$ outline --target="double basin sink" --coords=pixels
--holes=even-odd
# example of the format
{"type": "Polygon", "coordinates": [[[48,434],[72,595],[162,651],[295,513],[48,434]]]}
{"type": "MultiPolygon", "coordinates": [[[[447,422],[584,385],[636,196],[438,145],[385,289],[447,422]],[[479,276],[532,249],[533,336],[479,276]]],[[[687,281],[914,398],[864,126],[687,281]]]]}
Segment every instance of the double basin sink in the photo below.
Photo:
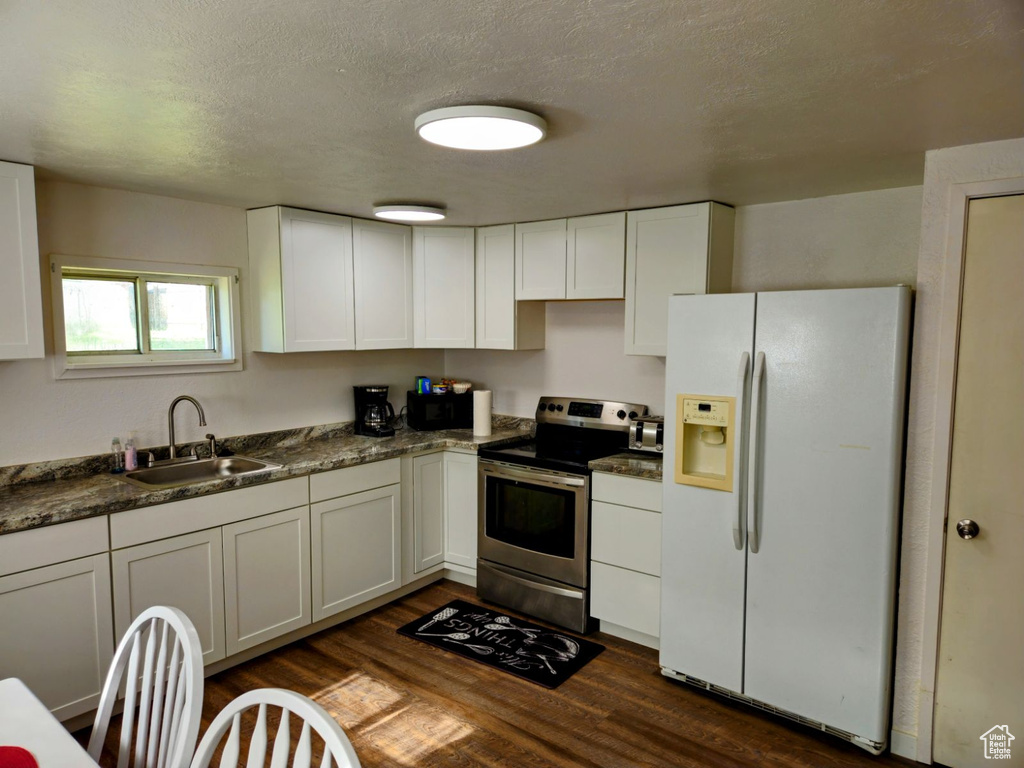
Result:
{"type": "Polygon", "coordinates": [[[138,469],[124,473],[121,477],[129,483],[148,489],[162,489],[219,479],[264,473],[280,468],[279,464],[241,456],[212,458],[138,469]]]}

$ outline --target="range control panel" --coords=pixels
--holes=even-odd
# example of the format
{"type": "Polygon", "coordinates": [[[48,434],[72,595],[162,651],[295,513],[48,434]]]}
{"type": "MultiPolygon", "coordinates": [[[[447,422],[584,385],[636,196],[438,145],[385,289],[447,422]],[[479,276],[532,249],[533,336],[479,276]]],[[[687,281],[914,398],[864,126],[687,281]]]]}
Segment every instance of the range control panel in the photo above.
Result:
{"type": "Polygon", "coordinates": [[[537,423],[559,424],[600,429],[628,431],[633,420],[647,415],[648,407],[640,404],[611,401],[604,401],[581,398],[545,397],[540,398],[536,414],[537,423]]]}

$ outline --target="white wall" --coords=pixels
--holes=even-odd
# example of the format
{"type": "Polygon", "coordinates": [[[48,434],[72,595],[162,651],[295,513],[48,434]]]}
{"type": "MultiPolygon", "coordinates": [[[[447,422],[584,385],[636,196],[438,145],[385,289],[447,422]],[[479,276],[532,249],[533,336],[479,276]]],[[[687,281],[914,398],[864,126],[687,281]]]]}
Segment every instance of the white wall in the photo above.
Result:
{"type": "MultiPolygon", "coordinates": [[[[733,282],[734,291],[779,290],[886,285],[914,282],[920,227],[921,187],[911,187],[737,208],[733,282]]],[[[446,371],[449,376],[468,379],[493,390],[496,412],[531,417],[541,394],[621,399],[647,404],[659,414],[664,413],[664,359],[624,355],[624,302],[603,302],[549,302],[547,306],[547,348],[539,352],[514,352],[450,350],[446,353],[446,371]]]]}
{"type": "Polygon", "coordinates": [[[244,209],[58,182],[38,182],[37,197],[48,356],[52,354],[52,325],[49,307],[48,256],[53,253],[221,265],[241,268],[243,302],[244,370],[240,372],[55,381],[51,359],[0,363],[0,466],[99,453],[108,450],[112,437],[136,429],[141,445],[167,444],[166,409],[178,394],[193,394],[204,406],[209,427],[199,429],[194,409],[186,405],[178,411],[177,436],[180,441],[200,439],[207,430],[223,436],[344,421],[353,419],[352,384],[385,383],[392,387],[391,400],[398,410],[418,374],[437,376],[443,371],[443,352],[431,350],[270,355],[250,352],[246,225],[244,209]]]}
{"type": "Polygon", "coordinates": [[[520,416],[533,416],[540,395],[610,398],[650,405],[656,413],[662,413],[665,367],[663,358],[628,356],[624,355],[624,301],[585,301],[581,302],[551,302],[547,304],[546,349],[536,351],[447,350],[445,365],[448,377],[468,379],[478,388],[483,387],[494,391],[494,412],[520,416]]]}
{"type": "Polygon", "coordinates": [[[954,335],[957,321],[957,285],[947,286],[947,279],[958,281],[958,274],[951,274],[946,263],[962,245],[947,242],[951,185],[1005,179],[1019,179],[1024,190],[1024,138],[932,151],[926,155],[920,246],[917,264],[915,319],[909,409],[896,668],[893,721],[894,741],[905,745],[900,753],[926,762],[931,760],[932,715],[943,549],[944,504],[933,503],[933,484],[937,480],[944,498],[944,480],[949,454],[936,449],[938,425],[948,423],[952,403],[938,397],[950,366],[951,351],[939,342],[954,335]]]}
{"type": "Polygon", "coordinates": [[[732,286],[735,292],[778,290],[882,286],[914,283],[920,233],[921,187],[915,186],[769,204],[738,207],[736,218],[736,238],[732,286]]]}

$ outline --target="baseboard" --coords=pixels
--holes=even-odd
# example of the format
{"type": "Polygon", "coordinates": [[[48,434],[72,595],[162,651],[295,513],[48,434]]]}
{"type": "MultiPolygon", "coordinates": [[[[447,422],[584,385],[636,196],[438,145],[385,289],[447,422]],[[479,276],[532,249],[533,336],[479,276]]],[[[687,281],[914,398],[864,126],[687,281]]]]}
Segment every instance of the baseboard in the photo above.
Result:
{"type": "Polygon", "coordinates": [[[600,626],[599,630],[604,633],[657,650],[660,650],[660,641],[658,637],[651,635],[603,620],[600,620],[600,626]]]}
{"type": "Polygon", "coordinates": [[[476,574],[476,570],[459,565],[450,563],[445,563],[444,578],[468,586],[475,588],[477,583],[476,574]]]}
{"type": "Polygon", "coordinates": [[[916,761],[917,757],[917,739],[915,735],[893,729],[890,735],[890,750],[892,754],[905,758],[916,761]]]}

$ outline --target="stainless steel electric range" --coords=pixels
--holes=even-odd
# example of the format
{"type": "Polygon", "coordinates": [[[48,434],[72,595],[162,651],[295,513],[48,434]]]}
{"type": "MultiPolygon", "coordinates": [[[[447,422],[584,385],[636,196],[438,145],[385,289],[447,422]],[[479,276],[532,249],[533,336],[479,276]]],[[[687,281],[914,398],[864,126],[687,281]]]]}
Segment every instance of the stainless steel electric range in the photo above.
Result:
{"type": "Polygon", "coordinates": [[[479,515],[477,593],[480,597],[578,632],[589,632],[590,492],[590,461],[627,450],[631,421],[648,413],[647,405],[576,398],[540,397],[535,440],[498,449],[479,450],[479,515]]]}

